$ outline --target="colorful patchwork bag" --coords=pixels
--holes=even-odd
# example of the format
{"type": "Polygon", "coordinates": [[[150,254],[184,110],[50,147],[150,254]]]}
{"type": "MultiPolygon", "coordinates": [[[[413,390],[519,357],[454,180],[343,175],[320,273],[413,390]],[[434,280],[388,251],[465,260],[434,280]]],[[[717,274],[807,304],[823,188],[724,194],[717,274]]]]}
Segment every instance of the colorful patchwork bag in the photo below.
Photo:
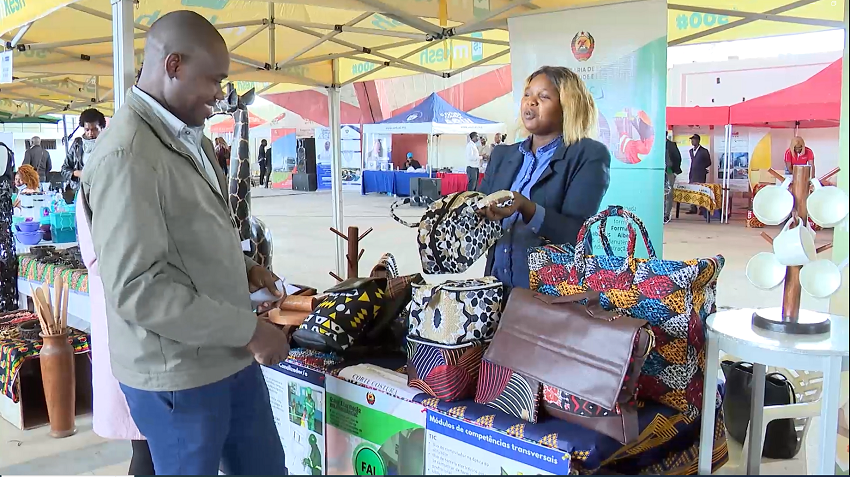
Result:
{"type": "Polygon", "coordinates": [[[319,351],[341,352],[349,348],[373,323],[385,302],[385,280],[369,278],[355,278],[346,280],[326,291],[327,295],[293,334],[293,339],[302,347],[319,351]]]}
{"type": "Polygon", "coordinates": [[[657,401],[680,411],[692,418],[699,416],[702,400],[705,357],[705,319],[716,310],[715,302],[717,279],[725,262],[723,257],[678,261],[658,259],[644,226],[638,218],[619,206],[612,206],[587,220],[580,230],[575,247],[551,245],[529,249],[530,287],[544,294],[566,296],[590,290],[600,292],[600,302],[605,309],[623,315],[646,320],[650,325],[656,340],[655,348],[645,360],[638,383],[638,398],[657,401]],[[606,231],[608,217],[622,217],[627,223],[628,236],[627,257],[614,255],[606,231]],[[599,234],[604,251],[603,255],[591,255],[592,246],[589,228],[599,222],[599,234]],[[642,233],[649,259],[635,259],[636,234],[635,227],[642,233]]]}
{"type": "Polygon", "coordinates": [[[533,423],[537,423],[542,386],[541,382],[509,368],[495,364],[485,359],[481,365],[477,390],[475,396],[475,402],[493,408],[520,419],[533,423]]]}
{"type": "MultiPolygon", "coordinates": [[[[485,197],[483,193],[471,191],[454,193],[436,201],[429,206],[419,222],[409,223],[398,217],[395,212],[398,205],[411,203],[409,198],[394,203],[391,207],[391,216],[399,223],[411,228],[418,228],[418,245],[423,272],[429,274],[448,274],[463,273],[491,248],[502,237],[502,224],[498,221],[492,221],[478,215],[479,204],[485,197]]],[[[510,205],[509,201],[502,202],[502,206],[510,205]]]]}
{"type": "Polygon", "coordinates": [[[440,285],[412,284],[413,289],[410,307],[410,324],[409,335],[414,338],[418,338],[444,345],[459,345],[472,341],[490,340],[495,333],[501,314],[504,291],[503,285],[494,277],[486,277],[479,279],[447,281],[440,285]]]}
{"type": "Polygon", "coordinates": [[[483,341],[474,341],[460,345],[448,346],[412,337],[407,338],[407,361],[408,385],[444,401],[456,401],[469,398],[474,396],[478,381],[482,358],[488,344],[483,341]]]}

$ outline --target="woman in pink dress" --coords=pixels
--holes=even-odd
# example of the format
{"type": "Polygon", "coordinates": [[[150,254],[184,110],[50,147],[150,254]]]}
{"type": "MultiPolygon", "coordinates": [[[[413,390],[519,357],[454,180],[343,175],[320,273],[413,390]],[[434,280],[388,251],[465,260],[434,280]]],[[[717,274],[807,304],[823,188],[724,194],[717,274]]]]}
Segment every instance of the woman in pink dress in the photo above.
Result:
{"type": "Polygon", "coordinates": [[[155,475],[155,470],[147,442],[133,422],[125,397],[112,373],[108,343],[106,306],[102,282],[98,272],[97,261],[92,242],[89,219],[86,213],[87,206],[83,194],[79,192],[76,211],[79,247],[88,272],[88,282],[90,305],[92,374],[93,390],[93,430],[98,436],[109,439],[132,440],[132,457],[128,475],[155,475]]]}

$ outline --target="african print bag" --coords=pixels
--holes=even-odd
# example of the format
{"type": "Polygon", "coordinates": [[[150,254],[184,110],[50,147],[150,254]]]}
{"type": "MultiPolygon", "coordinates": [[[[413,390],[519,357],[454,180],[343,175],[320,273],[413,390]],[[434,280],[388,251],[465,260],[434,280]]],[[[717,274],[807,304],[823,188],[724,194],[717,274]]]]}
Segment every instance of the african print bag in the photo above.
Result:
{"type": "Polygon", "coordinates": [[[530,288],[549,295],[571,295],[590,290],[601,292],[600,302],[605,309],[627,316],[647,320],[656,338],[656,345],[644,363],[638,383],[638,398],[654,400],[678,410],[692,418],[699,415],[702,401],[705,355],[705,320],[715,309],[716,283],[725,262],[721,255],[711,258],[680,261],[658,259],[644,226],[638,218],[619,206],[612,206],[586,221],[579,233],[575,247],[551,245],[529,249],[530,288]],[[628,233],[627,257],[614,255],[605,229],[608,217],[621,217],[626,221],[628,233]],[[603,255],[591,255],[592,245],[589,229],[599,222],[599,235],[604,251],[603,255]],[[635,258],[636,228],[642,233],[649,259],[635,258]]]}
{"type": "Polygon", "coordinates": [[[319,351],[328,351],[341,352],[349,348],[373,323],[385,302],[385,280],[370,278],[356,278],[346,280],[326,291],[327,295],[319,305],[312,311],[293,335],[293,339],[302,347],[319,351]]]}
{"type": "MultiPolygon", "coordinates": [[[[429,274],[448,274],[463,273],[491,248],[502,237],[502,226],[500,221],[491,221],[478,215],[479,202],[486,197],[483,193],[471,191],[451,194],[431,204],[418,223],[409,223],[398,217],[395,212],[398,205],[411,203],[409,198],[394,203],[391,207],[391,216],[399,223],[411,228],[418,228],[418,245],[423,272],[429,274]]],[[[508,199],[502,206],[511,205],[508,199]]]]}
{"type": "Polygon", "coordinates": [[[535,379],[506,367],[495,364],[485,359],[481,365],[478,385],[475,396],[475,402],[496,409],[520,419],[533,423],[537,423],[542,383],[535,379]]]}
{"type": "Polygon", "coordinates": [[[482,358],[489,343],[482,341],[473,341],[458,345],[448,346],[408,336],[407,343],[407,369],[409,386],[420,390],[434,397],[447,401],[455,401],[469,398],[474,396],[478,381],[482,358]]]}
{"type": "Polygon", "coordinates": [[[490,340],[494,335],[501,316],[504,287],[494,276],[485,278],[456,281],[447,281],[439,285],[433,285],[412,283],[413,290],[410,308],[410,323],[409,336],[445,345],[459,345],[476,340],[490,340]]]}

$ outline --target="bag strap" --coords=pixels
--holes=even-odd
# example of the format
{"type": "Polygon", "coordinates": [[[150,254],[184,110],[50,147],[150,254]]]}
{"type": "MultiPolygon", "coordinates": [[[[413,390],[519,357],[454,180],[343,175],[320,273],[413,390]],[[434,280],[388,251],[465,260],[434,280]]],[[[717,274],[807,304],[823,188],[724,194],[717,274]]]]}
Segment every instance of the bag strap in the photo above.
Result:
{"type": "Polygon", "coordinates": [[[538,293],[534,295],[535,298],[547,304],[552,305],[568,304],[580,302],[586,300],[585,309],[588,315],[592,317],[602,319],[608,321],[612,321],[618,317],[618,315],[603,308],[600,302],[600,293],[593,291],[588,291],[583,293],[565,296],[559,296],[547,295],[538,293]]]}
{"type": "Polygon", "coordinates": [[[774,379],[782,382],[782,383],[786,388],[789,392],[790,404],[796,404],[797,402],[796,393],[792,383],[790,382],[784,374],[777,372],[766,374],[766,379],[774,379]]]}
{"type": "Polygon", "coordinates": [[[397,222],[407,227],[412,228],[416,228],[420,226],[420,222],[410,223],[402,219],[396,214],[395,210],[401,205],[408,205],[411,203],[411,199],[409,197],[397,201],[392,204],[390,208],[390,213],[392,218],[397,222]]]}
{"type": "Polygon", "coordinates": [[[574,266],[580,279],[584,279],[587,266],[586,261],[592,253],[592,234],[586,233],[593,225],[599,222],[598,234],[606,255],[615,256],[606,231],[608,218],[613,217],[619,217],[625,220],[629,234],[627,249],[627,260],[622,267],[627,267],[629,262],[634,259],[636,244],[636,234],[635,227],[640,231],[650,259],[657,259],[657,255],[644,225],[640,219],[632,213],[619,206],[612,205],[590,218],[583,225],[578,233],[574,255],[574,266]]]}

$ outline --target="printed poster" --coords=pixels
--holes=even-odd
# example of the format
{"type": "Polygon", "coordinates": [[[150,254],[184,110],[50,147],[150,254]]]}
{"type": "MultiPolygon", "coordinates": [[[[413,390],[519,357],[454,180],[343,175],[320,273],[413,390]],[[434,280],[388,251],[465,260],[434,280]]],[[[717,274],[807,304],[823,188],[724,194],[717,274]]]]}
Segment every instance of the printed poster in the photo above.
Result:
{"type": "Polygon", "coordinates": [[[275,425],[285,451],[287,467],[290,475],[325,475],[325,440],[327,433],[325,418],[325,375],[300,366],[284,362],[276,366],[261,366],[268,389],[275,425]]]}
{"type": "MultiPolygon", "coordinates": [[[[572,9],[509,19],[514,100],[518,112],[526,78],[541,66],[555,65],[568,67],[582,78],[594,99],[599,111],[597,139],[608,147],[611,154],[611,182],[599,208],[604,209],[611,205],[620,205],[633,210],[646,226],[652,242],[660,249],[663,243],[664,162],[666,127],[667,27],[666,23],[667,3],[660,0],[649,0],[613,5],[572,9]],[[554,43],[566,48],[550,48],[554,43]],[[634,190],[640,185],[640,195],[634,190]]],[[[626,253],[627,240],[621,237],[612,240],[613,251],[621,256],[626,253]]]]}
{"type": "Polygon", "coordinates": [[[333,377],[327,376],[327,427],[328,475],[424,475],[425,445],[425,414],[423,406],[410,402],[333,377]]]}
{"type": "MultiPolygon", "coordinates": [[[[343,187],[360,190],[362,170],[361,137],[360,125],[346,125],[340,126],[341,142],[341,178],[343,187]]],[[[330,128],[320,127],[315,130],[317,165],[317,180],[319,189],[328,189],[332,188],[331,176],[333,153],[333,145],[331,139],[330,128]]]]}
{"type": "Polygon", "coordinates": [[[13,55],[15,51],[11,50],[0,52],[0,84],[12,83],[13,79],[13,55]]]}
{"type": "Polygon", "coordinates": [[[749,181],[750,149],[749,137],[750,135],[747,130],[742,131],[733,129],[730,144],[730,155],[728,164],[726,160],[726,139],[725,134],[722,134],[715,139],[715,149],[717,152],[716,157],[718,157],[717,172],[717,182],[721,182],[728,174],[728,178],[733,181],[749,181]]]}
{"type": "Polygon", "coordinates": [[[567,453],[523,440],[433,411],[427,410],[427,437],[425,475],[569,475],[570,465],[570,457],[567,453]]]}
{"type": "Polygon", "coordinates": [[[292,128],[271,128],[272,171],[270,177],[270,183],[272,188],[281,189],[292,189],[292,172],[296,165],[297,147],[296,130],[292,128]]]}

